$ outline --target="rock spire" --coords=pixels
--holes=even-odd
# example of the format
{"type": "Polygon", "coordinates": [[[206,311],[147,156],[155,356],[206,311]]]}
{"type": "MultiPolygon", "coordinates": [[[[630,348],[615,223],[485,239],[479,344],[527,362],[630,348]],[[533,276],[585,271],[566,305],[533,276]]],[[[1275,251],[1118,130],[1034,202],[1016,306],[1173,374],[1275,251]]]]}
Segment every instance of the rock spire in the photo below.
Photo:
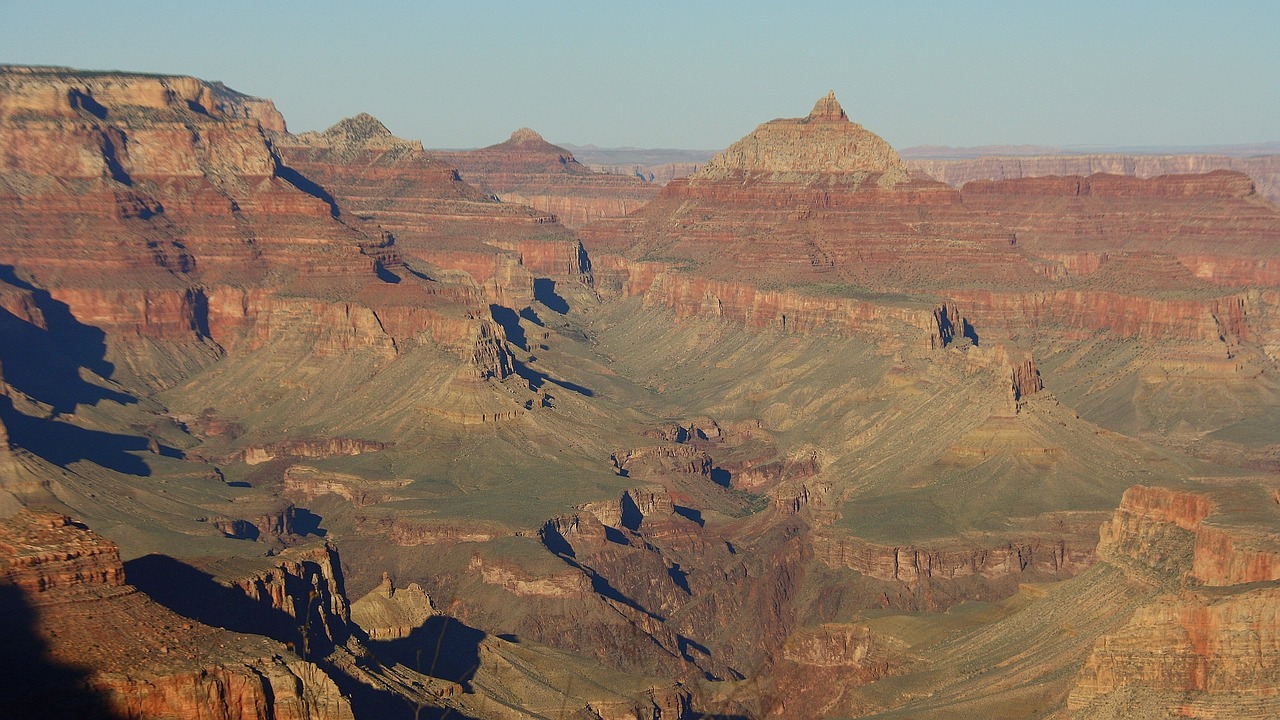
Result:
{"type": "Polygon", "coordinates": [[[830,90],[827,95],[817,101],[807,119],[811,121],[847,121],[848,117],[838,101],[833,90],[830,90]]]}
{"type": "Polygon", "coordinates": [[[760,125],[750,134],[713,158],[693,179],[716,180],[742,175],[816,175],[832,174],[866,176],[878,174],[881,186],[891,186],[908,178],[905,167],[897,152],[882,138],[849,119],[832,91],[817,101],[809,115],[803,118],[778,119],[760,125]]]}

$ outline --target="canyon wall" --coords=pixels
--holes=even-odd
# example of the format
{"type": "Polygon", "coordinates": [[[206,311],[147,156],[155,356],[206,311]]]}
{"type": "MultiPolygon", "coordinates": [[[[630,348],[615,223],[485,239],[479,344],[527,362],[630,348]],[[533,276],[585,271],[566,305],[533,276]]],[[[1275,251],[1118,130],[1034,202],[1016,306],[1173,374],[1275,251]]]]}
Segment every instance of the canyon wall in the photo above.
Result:
{"type": "Polygon", "coordinates": [[[154,602],[126,583],[117,547],[60,514],[23,511],[0,524],[0,585],[5,601],[0,613],[10,643],[28,642],[40,652],[11,659],[9,670],[26,679],[21,694],[3,699],[9,711],[27,708],[49,714],[52,708],[129,717],[201,716],[229,720],[353,718],[351,707],[330,678],[316,666],[293,655],[277,642],[220,630],[180,616],[154,602]],[[68,676],[68,667],[86,674],[83,687],[62,687],[68,676]]]}

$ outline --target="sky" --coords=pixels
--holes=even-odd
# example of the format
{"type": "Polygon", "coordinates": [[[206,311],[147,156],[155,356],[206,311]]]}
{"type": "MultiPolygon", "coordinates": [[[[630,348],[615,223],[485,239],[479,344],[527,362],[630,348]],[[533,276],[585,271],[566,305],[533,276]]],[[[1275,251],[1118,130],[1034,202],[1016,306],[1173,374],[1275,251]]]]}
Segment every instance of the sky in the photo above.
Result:
{"type": "Polygon", "coordinates": [[[1280,141],[1280,4],[1278,0],[986,2],[884,0],[880,2],[641,1],[383,1],[351,2],[272,0],[207,2],[0,0],[0,62],[193,75],[274,100],[293,132],[323,128],[362,111],[372,113],[397,134],[440,149],[497,144],[519,127],[531,127],[553,142],[610,147],[723,148],[773,117],[802,117],[827,90],[834,90],[849,116],[901,148],[918,145],[1185,146],[1280,141]]]}

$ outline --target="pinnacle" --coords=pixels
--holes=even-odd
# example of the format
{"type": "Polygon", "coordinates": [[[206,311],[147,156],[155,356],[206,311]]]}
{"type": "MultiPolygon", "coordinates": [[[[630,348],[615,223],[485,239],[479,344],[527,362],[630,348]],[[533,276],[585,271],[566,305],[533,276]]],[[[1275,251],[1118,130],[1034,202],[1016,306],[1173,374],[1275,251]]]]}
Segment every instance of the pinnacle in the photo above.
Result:
{"type": "Polygon", "coordinates": [[[817,101],[808,117],[809,120],[830,120],[834,121],[843,120],[847,120],[847,116],[836,98],[834,90],[828,92],[825,96],[817,101]]]}

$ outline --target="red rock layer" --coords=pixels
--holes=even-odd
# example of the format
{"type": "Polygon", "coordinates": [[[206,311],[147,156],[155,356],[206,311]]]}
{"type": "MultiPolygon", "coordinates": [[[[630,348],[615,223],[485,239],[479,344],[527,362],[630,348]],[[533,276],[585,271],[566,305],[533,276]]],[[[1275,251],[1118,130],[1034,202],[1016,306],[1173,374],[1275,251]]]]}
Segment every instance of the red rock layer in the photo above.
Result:
{"type": "MultiPolygon", "coordinates": [[[[577,240],[551,216],[517,204],[499,202],[462,179],[452,164],[424,152],[420,144],[396,138],[374,118],[364,115],[343,121],[325,132],[279,137],[277,143],[286,162],[334,193],[340,204],[359,219],[373,221],[396,237],[396,247],[409,256],[417,257],[440,268],[462,270],[484,288],[480,297],[509,304],[532,295],[530,274],[558,277],[577,276],[589,269],[577,240]]],[[[475,298],[474,291],[440,282],[434,291],[475,298]]]]}
{"type": "Polygon", "coordinates": [[[1280,707],[1280,592],[1263,583],[1280,579],[1280,540],[1274,531],[1277,510],[1274,488],[1242,485],[1194,491],[1138,486],[1128,489],[1113,519],[1102,527],[1098,558],[1118,565],[1143,582],[1155,581],[1177,589],[1158,595],[1152,603],[1139,608],[1118,631],[1099,639],[1080,674],[1066,706],[1076,717],[1117,718],[1156,713],[1225,718],[1271,717],[1280,707]]]}
{"type": "Polygon", "coordinates": [[[1223,598],[1194,595],[1178,598],[1170,597],[1139,609],[1121,630],[1100,639],[1082,670],[1067,705],[1068,710],[1090,718],[1134,717],[1146,710],[1195,717],[1236,718],[1273,717],[1280,706],[1280,592],[1270,587],[1223,598]],[[1128,695],[1131,705],[1109,699],[1108,695],[1128,695]]]}
{"type": "Polygon", "coordinates": [[[1179,570],[1200,584],[1208,586],[1226,586],[1280,580],[1280,538],[1263,520],[1280,514],[1275,502],[1259,498],[1247,498],[1243,501],[1255,503],[1253,515],[1263,513],[1262,517],[1239,517],[1238,511],[1220,511],[1218,507],[1241,502],[1240,498],[1230,494],[1222,502],[1205,492],[1196,493],[1136,486],[1126,491],[1120,507],[1110,522],[1103,525],[1099,553],[1130,558],[1153,567],[1165,567],[1177,553],[1190,554],[1190,565],[1179,570]]]}
{"type": "Polygon", "coordinates": [[[1035,263],[1026,258],[1003,228],[965,213],[959,194],[941,183],[909,178],[897,154],[882,139],[847,119],[833,97],[826,97],[807,118],[776,120],[765,124],[715,158],[695,175],[668,184],[653,202],[629,218],[602,221],[584,229],[584,239],[593,255],[620,254],[630,259],[662,261],[703,277],[744,282],[770,289],[792,286],[814,295],[853,296],[915,288],[939,289],[988,282],[1014,287],[1037,285],[1041,277],[1035,263]]]}
{"type": "MultiPolygon", "coordinates": [[[[767,122],[688,179],[673,181],[647,206],[628,218],[597,221],[583,231],[601,290],[645,295],[652,303],[683,308],[680,313],[744,319],[751,325],[781,323],[782,311],[760,323],[759,300],[785,288],[804,299],[789,304],[817,308],[858,305],[889,306],[901,313],[922,297],[949,297],[961,306],[979,334],[1015,335],[1048,325],[1133,336],[1235,342],[1256,336],[1269,313],[1258,297],[1238,290],[1247,285],[1280,286],[1280,212],[1254,194],[1252,181],[1237,172],[1140,178],[1103,175],[969,183],[957,196],[940,184],[909,178],[896,154],[880,139],[847,119],[832,98],[825,98],[808,118],[767,122]],[[735,291],[709,287],[716,283],[739,283],[735,291]]],[[[784,313],[789,326],[825,324],[831,311],[819,308],[817,317],[806,311],[784,313]]]]}
{"type": "Polygon", "coordinates": [[[1017,180],[969,182],[961,191],[967,206],[1009,228],[1028,251],[1068,266],[1075,263],[1077,273],[1097,277],[1107,264],[1131,255],[1156,254],[1177,259],[1177,265],[1107,279],[1114,283],[1139,283],[1134,289],[1204,289],[1209,284],[1231,286],[1280,284],[1280,252],[1276,248],[1280,232],[1280,212],[1255,194],[1252,180],[1239,173],[1222,170],[1203,175],[1170,175],[1147,179],[1097,174],[1087,177],[1045,177],[1017,180]]]}
{"type": "Polygon", "coordinates": [[[0,589],[6,592],[0,619],[9,640],[31,634],[45,655],[27,657],[22,671],[36,673],[23,685],[23,697],[4,697],[6,710],[18,716],[58,716],[61,711],[138,718],[203,717],[231,720],[353,718],[351,707],[330,678],[314,665],[299,659],[277,642],[219,630],[182,617],[157,604],[126,583],[117,547],[59,514],[23,511],[0,524],[0,589]],[[63,687],[56,684],[71,668],[86,675],[83,686],[63,687]],[[20,603],[10,592],[21,593],[20,603]]]}
{"type": "Polygon", "coordinates": [[[598,218],[624,215],[641,207],[657,193],[659,188],[636,177],[596,172],[578,162],[568,150],[548,143],[534,131],[524,128],[514,132],[508,141],[477,150],[454,152],[438,152],[434,154],[457,167],[462,178],[507,202],[523,204],[553,215],[567,227],[578,228],[598,218]]]}
{"type": "MultiPolygon", "coordinates": [[[[501,333],[473,292],[420,278],[405,268],[390,237],[344,213],[328,190],[281,161],[266,134],[285,129],[271,105],[192,78],[86,73],[60,69],[5,68],[0,71],[0,183],[0,264],[13,265],[21,276],[68,305],[77,321],[105,330],[113,343],[139,337],[190,343],[212,340],[225,350],[255,349],[281,333],[295,333],[310,325],[319,354],[335,354],[359,348],[394,355],[403,342],[423,335],[456,351],[464,362],[482,361],[480,375],[504,375],[507,368],[492,348],[479,348],[501,333]]],[[[430,171],[456,187],[453,195],[474,199],[475,192],[452,180],[449,171],[433,166],[430,171]]],[[[577,257],[576,241],[563,253],[577,257]]]]}

